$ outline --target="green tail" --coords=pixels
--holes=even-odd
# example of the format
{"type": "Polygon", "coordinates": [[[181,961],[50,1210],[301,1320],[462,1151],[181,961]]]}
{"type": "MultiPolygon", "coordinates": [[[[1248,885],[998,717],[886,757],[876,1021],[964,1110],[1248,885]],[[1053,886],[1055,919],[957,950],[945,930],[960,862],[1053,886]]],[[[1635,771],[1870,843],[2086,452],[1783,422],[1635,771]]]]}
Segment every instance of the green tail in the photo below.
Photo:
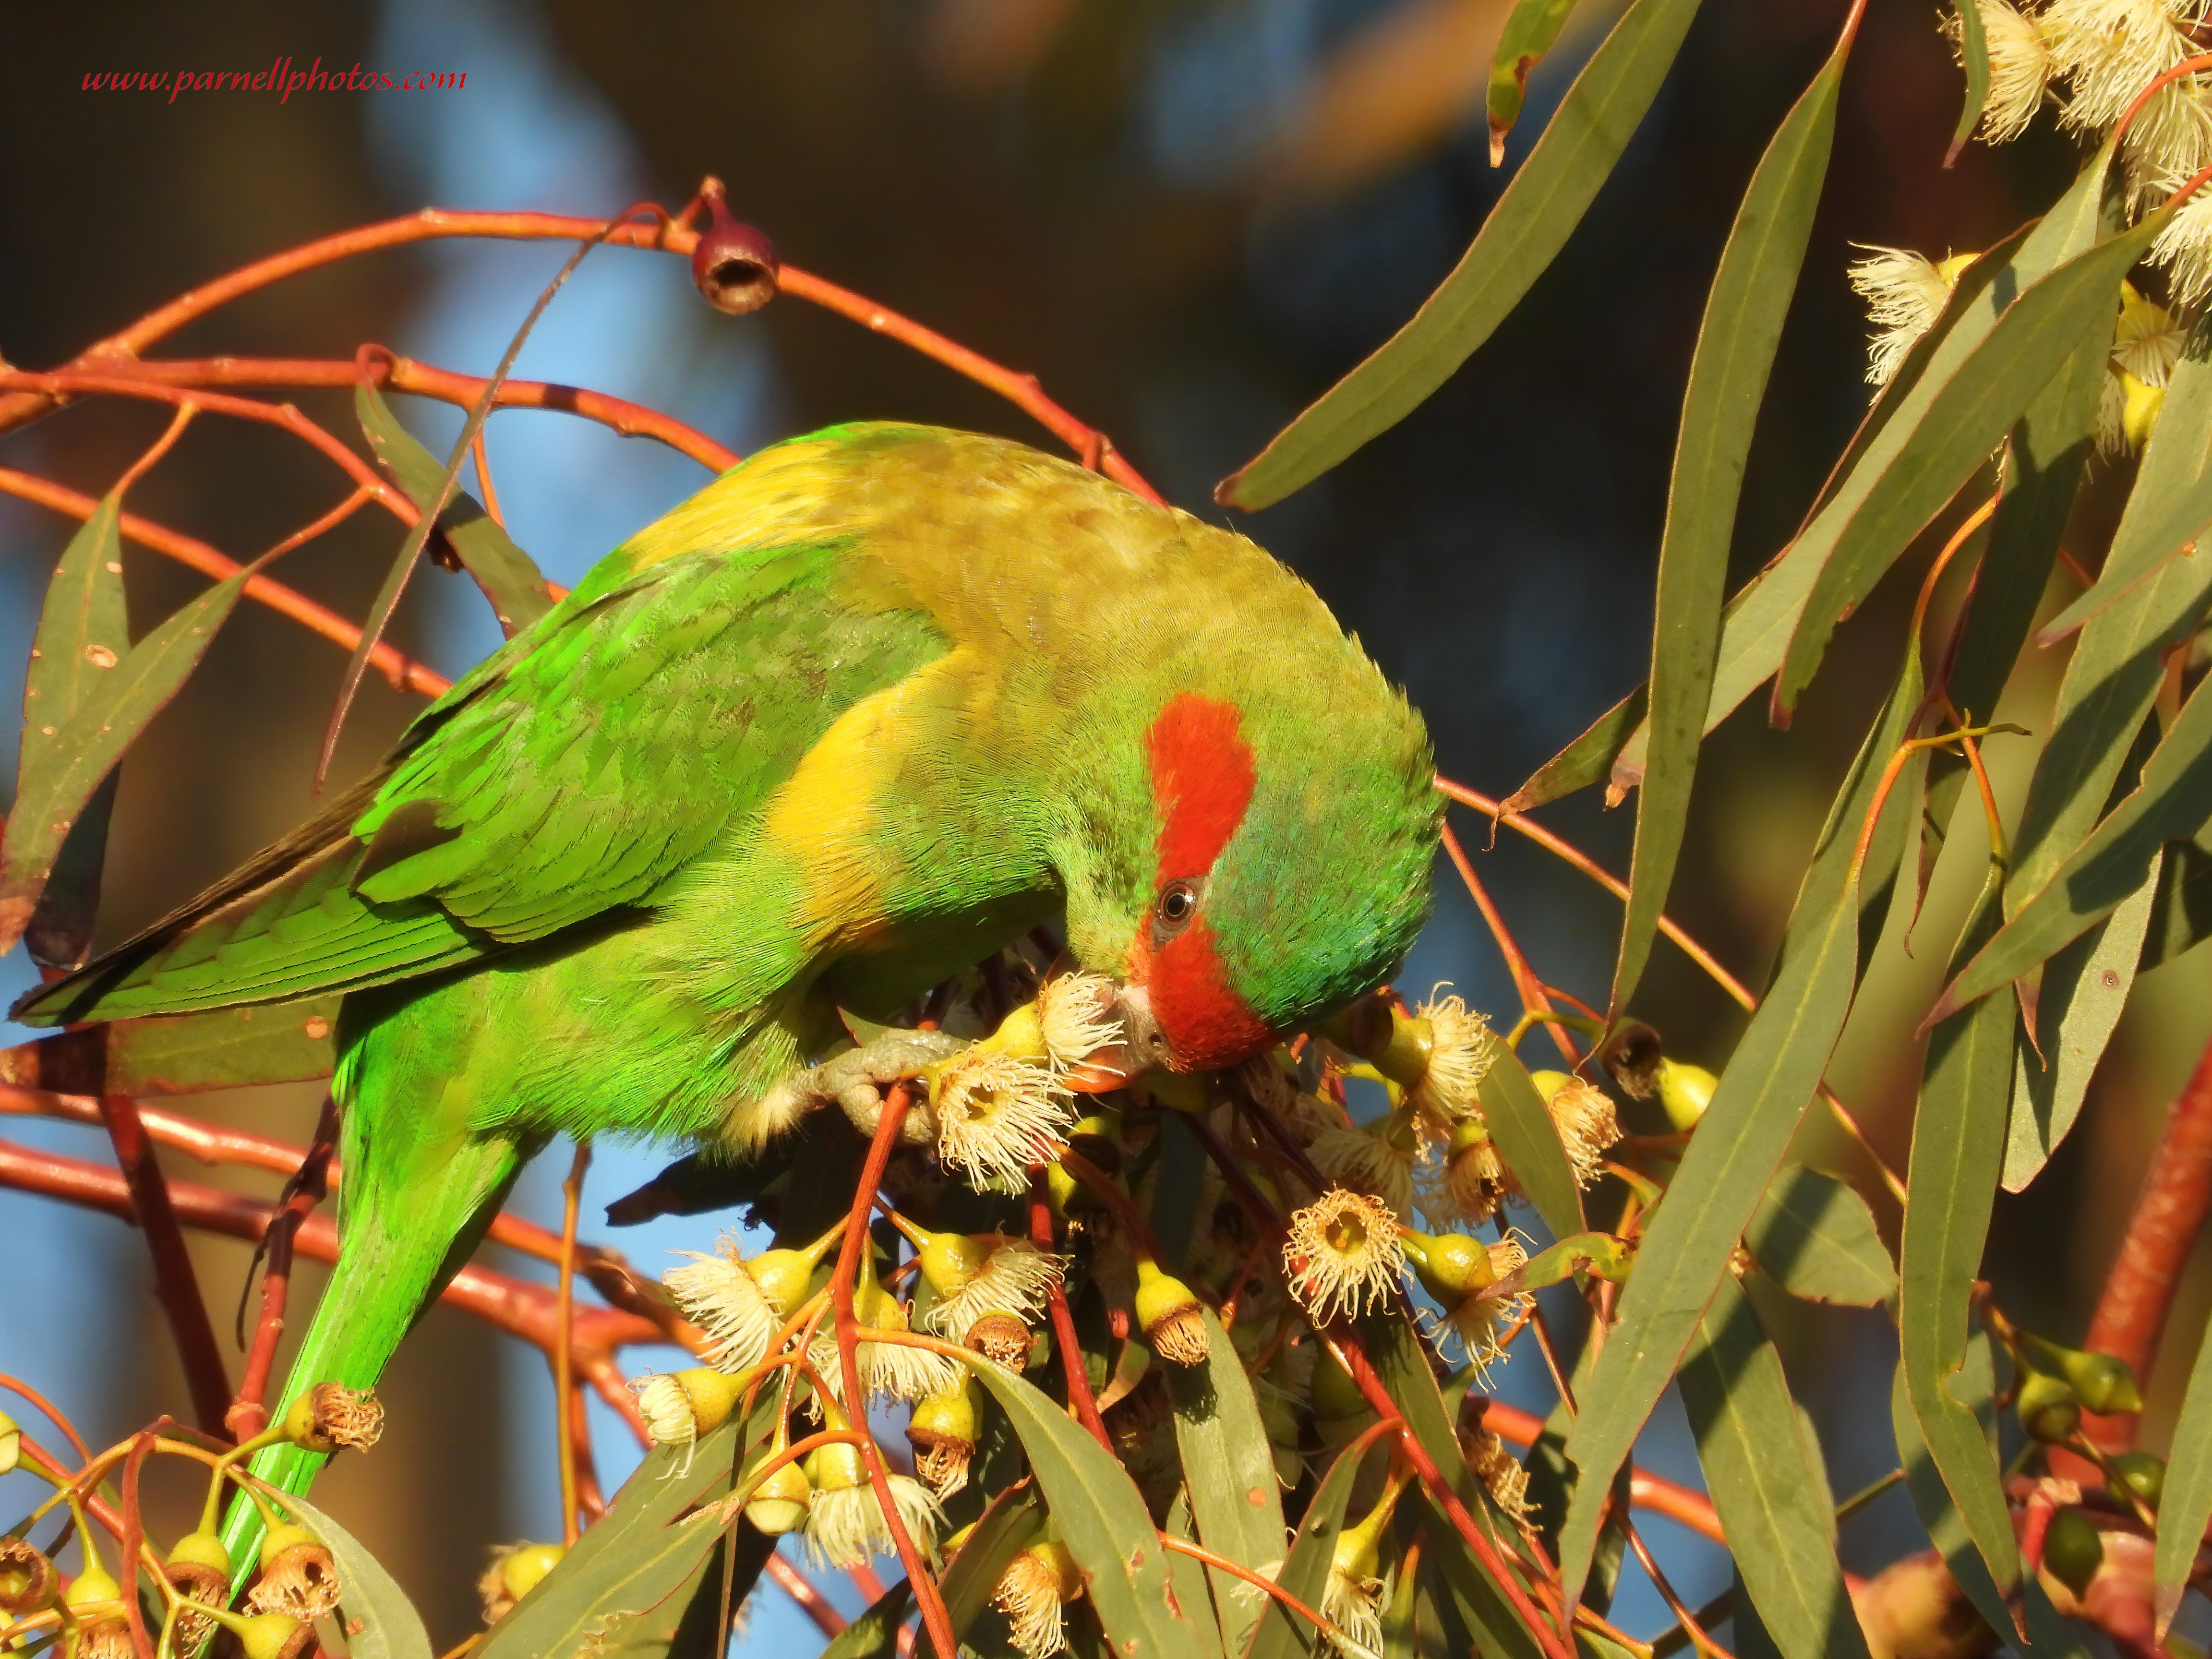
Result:
{"type": "MultiPolygon", "coordinates": [[[[324,1382],[362,1390],[374,1386],[407,1330],[471,1255],[522,1166],[541,1145],[491,1134],[456,1141],[446,1137],[396,1135],[408,1143],[398,1158],[389,1143],[371,1147],[374,1132],[398,1127],[379,1122],[366,1134],[348,1127],[340,1250],[333,1276],[295,1358],[272,1419],[297,1395],[324,1382]]],[[[259,1453],[250,1465],[254,1474],[284,1492],[306,1493],[327,1455],[283,1444],[259,1453]]],[[[252,1571],[264,1525],[255,1505],[241,1498],[232,1504],[222,1536],[241,1580],[252,1571]]]]}

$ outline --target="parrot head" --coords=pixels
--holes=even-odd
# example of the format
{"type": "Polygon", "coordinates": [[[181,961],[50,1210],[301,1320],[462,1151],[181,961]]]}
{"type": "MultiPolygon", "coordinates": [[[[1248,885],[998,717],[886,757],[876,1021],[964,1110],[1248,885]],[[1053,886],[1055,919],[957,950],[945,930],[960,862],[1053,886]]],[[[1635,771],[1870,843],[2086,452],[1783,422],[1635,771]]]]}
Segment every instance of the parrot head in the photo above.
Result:
{"type": "Polygon", "coordinates": [[[1238,1064],[1389,979],[1431,912],[1430,876],[1443,820],[1429,743],[1419,718],[1308,593],[1324,625],[1269,635],[1244,629],[1176,655],[1165,688],[1139,705],[1138,727],[1123,720],[1115,801],[1086,816],[1117,830],[1068,889],[1070,942],[1085,963],[1116,979],[1130,1059],[1146,1069],[1214,1070],[1238,1064]]]}

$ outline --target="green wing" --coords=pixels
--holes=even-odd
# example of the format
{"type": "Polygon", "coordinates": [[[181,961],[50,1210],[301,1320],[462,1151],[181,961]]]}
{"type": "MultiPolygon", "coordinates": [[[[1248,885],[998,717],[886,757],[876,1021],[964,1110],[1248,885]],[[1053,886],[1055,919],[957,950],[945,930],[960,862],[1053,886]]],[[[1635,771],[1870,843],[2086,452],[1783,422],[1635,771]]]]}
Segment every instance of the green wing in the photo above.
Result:
{"type": "Polygon", "coordinates": [[[610,583],[593,580],[471,673],[415,721],[380,772],[214,889],[88,966],[26,997],[15,1017],[36,1024],[173,1014],[365,988],[463,965],[596,919],[647,910],[662,885],[759,805],[843,708],[944,652],[945,642],[926,617],[908,610],[856,610],[836,596],[854,544],[842,541],[763,550],[680,554],[610,583]]]}

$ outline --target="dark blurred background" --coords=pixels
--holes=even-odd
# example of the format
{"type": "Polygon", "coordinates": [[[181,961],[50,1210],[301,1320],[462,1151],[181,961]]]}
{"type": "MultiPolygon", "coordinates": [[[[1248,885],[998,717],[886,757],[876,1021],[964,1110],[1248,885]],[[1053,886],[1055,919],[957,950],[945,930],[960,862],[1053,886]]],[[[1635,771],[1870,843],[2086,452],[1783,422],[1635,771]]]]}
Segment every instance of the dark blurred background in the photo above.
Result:
{"type": "MultiPolygon", "coordinates": [[[[15,9],[0,56],[0,356],[46,368],[191,285],[290,244],[425,204],[606,213],[640,196],[679,205],[709,172],[788,257],[1041,378],[1180,505],[1220,522],[1211,487],[1401,322],[1455,260],[1615,9],[1585,0],[1495,172],[1488,164],[1480,92],[1506,0],[815,0],[796,6],[389,0],[313,7],[209,0],[192,8],[15,9]],[[112,70],[258,69],[282,55],[331,68],[466,72],[460,91],[274,94],[83,91],[84,76],[112,70]]],[[[1653,567],[1681,386],[1719,246],[1760,148],[1830,47],[1844,4],[1707,0],[1671,80],[1564,256],[1492,341],[1416,416],[1289,502],[1241,526],[1308,577],[1425,712],[1448,774],[1501,796],[1646,673],[1653,567]]],[[[2050,132],[1940,167],[1961,88],[1929,5],[1874,0],[1847,79],[1832,173],[1750,464],[1735,552],[1740,578],[1783,545],[1865,406],[1863,319],[1844,277],[1853,241],[1978,250],[2043,207],[2072,174],[2072,152],[2050,132]]],[[[832,421],[879,416],[948,422],[1048,442],[1018,412],[896,344],[790,301],[737,320],[708,311],[665,255],[594,253],[529,344],[516,373],[596,386],[672,410],[738,450],[832,421]]],[[[306,815],[313,755],[343,659],[294,624],[246,606],[125,769],[102,937],[140,925],[306,815]]],[[[422,1598],[441,1644],[471,1627],[471,1582],[490,1542],[557,1530],[543,1366],[441,1312],[399,1361],[386,1446],[333,1475],[330,1498],[422,1598]]],[[[1769,732],[1758,696],[1711,744],[1671,912],[1757,985],[1832,789],[1891,675],[1923,558],[1915,557],[1844,630],[1792,732],[1769,732]]],[[[1990,1267],[2014,1313],[2062,1340],[2077,1338],[2164,1107],[2212,1023],[2204,965],[2188,959],[2145,980],[2079,1131],[2031,1195],[2001,1203],[1990,1267]]],[[[0,1364],[64,1401],[101,1439],[181,1403],[137,1239],[112,1224],[0,1192],[0,1364]]],[[[567,248],[442,242],[351,261],[264,290],[161,346],[163,354],[349,356],[362,340],[483,374],[567,248]]],[[[516,536],[561,580],[706,480],[688,460],[559,416],[505,412],[489,427],[493,471],[516,536]]],[[[132,496],[136,509],[249,557],[338,499],[337,474],[295,442],[207,416],[132,496]]],[[[1877,1315],[1794,1318],[1785,1339],[1796,1384],[1824,1427],[1839,1496],[1894,1466],[1886,1410],[1893,1340],[1877,1315]]],[[[1619,908],[1577,874],[1462,817],[1483,872],[1547,979],[1602,1004],[1619,908]]],[[[1899,1046],[1943,951],[1908,957],[1893,934],[1831,1077],[1901,1166],[1917,1054],[1899,1046]]],[[[0,442],[0,461],[98,494],[160,428],[166,410],[79,406],[0,442]]],[[[0,678],[18,672],[64,521],[0,496],[0,678]]],[[[1663,945],[1638,1001],[1680,1054],[1719,1066],[1740,1024],[1730,1006],[1663,945]]],[[[1446,871],[1438,918],[1405,978],[1416,994],[1446,978],[1495,1012],[1513,1000],[1497,956],[1446,871]]],[[[451,674],[496,640],[473,590],[433,570],[418,577],[392,637],[451,674]]],[[[368,514],[286,563],[284,579],[350,615],[363,611],[396,537],[368,514]]],[[[1625,869],[1632,823],[1589,794],[1544,814],[1611,868],[1625,869]]],[[[1845,1528],[1846,1565],[1866,1571],[1920,1540],[1894,1496],[1845,1528]]],[[[337,773],[363,769],[411,711],[373,679],[350,722],[337,773]]],[[[203,1101],[210,1113],[304,1137],[319,1097],[305,1089],[203,1101]]],[[[198,580],[137,549],[128,566],[141,630],[197,588],[198,580]]],[[[1923,941],[1956,923],[1981,854],[1967,836],[1937,878],[1923,941]]],[[[1717,1554],[1656,1521],[1664,1564],[1698,1598],[1724,1582],[1717,1554]]],[[[651,1150],[601,1147],[586,1216],[658,1164],[651,1150]]],[[[245,1251],[210,1243],[199,1263],[221,1324],[244,1283],[245,1251]]],[[[617,1239],[650,1269],[713,1233],[702,1221],[617,1239]]],[[[2021,674],[2003,712],[2034,727],[2061,666],[2056,656],[2021,674]]],[[[1642,1453],[1665,1472],[1694,1479],[1694,1460],[1670,1406],[1642,1453]]],[[[11,1118],[4,1133],[98,1158],[97,1137],[11,1118]]],[[[760,1595],[751,1640],[801,1640],[788,1602],[760,1595]]],[[[459,415],[410,402],[404,416],[443,452],[459,415]]],[[[1863,1177],[1867,1170],[1817,1122],[1802,1152],[1863,1177]]],[[[556,1211],[557,1152],[525,1185],[523,1206],[556,1211]]],[[[2015,799],[2034,748],[2016,741],[1992,761],[2015,799]]],[[[1656,1599],[1632,1582],[1619,1615],[1632,1631],[1656,1621],[1656,1599]]],[[[2185,1297],[2176,1345],[2193,1339],[2209,1295],[2200,1274],[2185,1297]]],[[[633,1455],[607,1419],[599,1440],[611,1485],[633,1455]]],[[[1542,1401],[1533,1360],[1503,1375],[1509,1396],[1542,1401]]],[[[309,412],[349,434],[344,398],[303,395],[309,412]]]]}

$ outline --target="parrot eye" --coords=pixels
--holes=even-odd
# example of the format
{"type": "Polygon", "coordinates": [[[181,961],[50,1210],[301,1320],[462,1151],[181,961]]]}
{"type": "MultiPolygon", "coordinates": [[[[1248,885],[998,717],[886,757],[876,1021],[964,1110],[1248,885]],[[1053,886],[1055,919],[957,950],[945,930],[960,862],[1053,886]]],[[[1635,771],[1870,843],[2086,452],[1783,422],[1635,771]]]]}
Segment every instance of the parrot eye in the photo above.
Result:
{"type": "Polygon", "coordinates": [[[1157,902],[1154,933],[1156,940],[1164,940],[1182,931],[1195,915],[1200,901],[1197,889],[1189,882],[1179,880],[1169,884],[1163,890],[1157,902]]]}

